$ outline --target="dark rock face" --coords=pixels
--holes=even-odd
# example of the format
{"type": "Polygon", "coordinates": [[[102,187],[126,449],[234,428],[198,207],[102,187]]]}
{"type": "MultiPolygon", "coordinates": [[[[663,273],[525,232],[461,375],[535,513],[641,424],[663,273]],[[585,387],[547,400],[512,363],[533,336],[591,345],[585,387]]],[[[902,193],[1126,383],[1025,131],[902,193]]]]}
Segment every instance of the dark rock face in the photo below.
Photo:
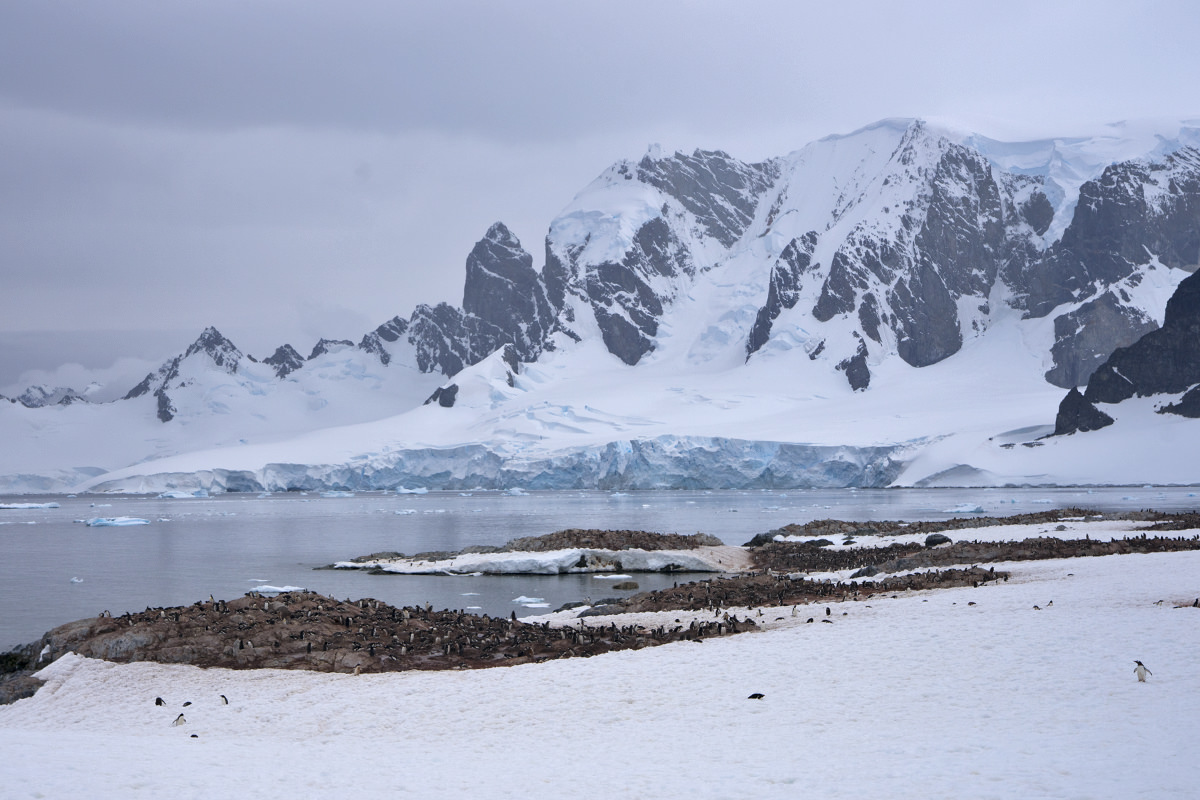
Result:
{"type": "Polygon", "coordinates": [[[813,267],[811,260],[818,240],[817,231],[810,231],[803,236],[792,240],[784,249],[776,261],[772,271],[766,304],[759,310],[747,342],[747,358],[762,347],[769,339],[772,324],[783,310],[793,308],[798,301],[801,277],[813,267]]]}
{"type": "Polygon", "coordinates": [[[860,337],[856,354],[844,360],[837,365],[837,369],[844,372],[851,387],[855,391],[864,390],[869,387],[870,379],[870,372],[866,360],[868,353],[865,343],[860,337]]]}
{"type": "Polygon", "coordinates": [[[1047,381],[1063,389],[1086,385],[1093,372],[1118,348],[1130,345],[1144,335],[1157,328],[1157,324],[1138,308],[1124,304],[1111,289],[1073,311],[1055,318],[1055,342],[1051,350],[1055,366],[1044,375],[1047,381]]]}
{"type": "Polygon", "coordinates": [[[439,371],[448,376],[456,374],[465,367],[476,363],[506,344],[508,339],[506,333],[488,322],[442,302],[436,306],[420,305],[414,311],[408,327],[409,341],[415,346],[418,368],[425,373],[439,371]]]}
{"type": "Polygon", "coordinates": [[[408,328],[409,322],[397,316],[379,326],[372,332],[365,335],[358,345],[359,349],[377,356],[385,367],[391,362],[391,356],[384,344],[398,341],[408,328]]]}
{"type": "Polygon", "coordinates": [[[1130,346],[1118,349],[1091,376],[1084,396],[1091,402],[1117,403],[1130,397],[1184,392],[1200,382],[1200,271],[1182,281],[1167,304],[1163,326],[1147,334],[1130,346]]]}
{"type": "Polygon", "coordinates": [[[1150,255],[1156,256],[1165,267],[1190,268],[1200,260],[1200,150],[1184,148],[1156,163],[1134,161],[1115,164],[1106,168],[1099,179],[1083,184],[1073,217],[1062,238],[1041,260],[1029,265],[1027,273],[1013,278],[1012,285],[1018,291],[1017,307],[1026,309],[1030,317],[1044,316],[1062,303],[1083,299],[1095,292],[1096,281],[1105,286],[1130,276],[1136,266],[1147,263],[1150,255]]]}
{"type": "Polygon", "coordinates": [[[494,224],[474,247],[467,259],[463,311],[489,323],[504,332],[518,351],[522,360],[533,361],[542,352],[547,338],[554,326],[554,313],[541,279],[532,266],[532,257],[503,223],[494,224]]]}
{"type": "Polygon", "coordinates": [[[276,349],[272,355],[262,360],[263,363],[272,367],[277,377],[282,379],[304,365],[305,359],[289,344],[284,344],[276,349]]]}
{"type": "Polygon", "coordinates": [[[439,387],[424,403],[425,406],[435,402],[442,407],[449,408],[454,406],[459,388],[456,384],[448,384],[447,386],[439,387]]]}
{"type": "Polygon", "coordinates": [[[628,364],[633,365],[654,348],[653,337],[657,334],[658,318],[663,314],[663,300],[650,285],[656,279],[696,274],[690,254],[661,217],[656,217],[643,225],[634,237],[633,244],[620,263],[606,262],[589,269],[585,281],[586,294],[593,307],[605,344],[609,351],[628,364]]]}
{"type": "Polygon", "coordinates": [[[1200,418],[1200,385],[1190,390],[1182,396],[1178,402],[1169,404],[1160,409],[1158,413],[1168,413],[1190,418],[1200,418]]]}
{"type": "Polygon", "coordinates": [[[1072,387],[1061,403],[1057,414],[1054,434],[1055,436],[1100,429],[1114,423],[1113,418],[1098,409],[1081,394],[1077,388],[1072,387]]]}
{"type": "Polygon", "coordinates": [[[354,343],[349,340],[336,340],[321,338],[314,347],[307,359],[312,360],[320,356],[328,353],[336,348],[347,347],[353,347],[354,343]]]}
{"type": "Polygon", "coordinates": [[[165,423],[171,421],[178,412],[163,387],[154,392],[157,401],[156,406],[157,417],[160,421],[165,423]]]}
{"type": "Polygon", "coordinates": [[[656,159],[646,156],[638,163],[636,171],[638,180],[655,187],[676,199],[695,216],[708,234],[727,248],[737,241],[752,220],[761,195],[774,183],[779,173],[778,165],[771,161],[755,164],[745,164],[723,152],[696,150],[689,156],[678,153],[668,158],[656,159]]]}

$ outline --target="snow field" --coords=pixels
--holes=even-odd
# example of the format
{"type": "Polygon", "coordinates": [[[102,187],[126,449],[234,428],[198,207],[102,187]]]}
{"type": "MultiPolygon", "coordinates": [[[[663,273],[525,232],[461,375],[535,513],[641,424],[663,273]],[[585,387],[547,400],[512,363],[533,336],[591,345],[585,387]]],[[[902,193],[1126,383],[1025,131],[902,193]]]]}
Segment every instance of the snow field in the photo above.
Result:
{"type": "Polygon", "coordinates": [[[1200,595],[1200,552],[1102,557],[1004,565],[1016,573],[1009,583],[831,604],[833,624],[805,624],[784,608],[774,630],[575,660],[476,671],[354,676],[275,671],[237,672],[151,664],[116,665],[68,656],[42,672],[50,682],[34,697],[0,709],[0,797],[209,797],[237,793],[261,798],[311,796],[319,792],[364,796],[462,797],[890,797],[896,798],[1115,797],[1193,797],[1200,767],[1189,754],[1200,707],[1200,610],[1174,607],[1200,595]],[[1143,685],[1133,676],[1133,659],[1141,659],[1155,674],[1143,685]],[[186,725],[169,725],[182,710],[186,725]]]}

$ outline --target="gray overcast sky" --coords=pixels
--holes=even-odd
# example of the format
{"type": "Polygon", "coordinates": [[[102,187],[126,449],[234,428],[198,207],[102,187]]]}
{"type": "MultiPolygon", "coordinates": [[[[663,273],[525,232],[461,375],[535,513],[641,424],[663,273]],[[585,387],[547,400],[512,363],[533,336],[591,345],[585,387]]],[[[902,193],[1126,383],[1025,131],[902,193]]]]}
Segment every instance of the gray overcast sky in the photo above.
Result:
{"type": "Polygon", "coordinates": [[[460,302],[466,254],[493,221],[505,220],[541,265],[543,236],[555,213],[612,161],[639,157],[651,141],[672,149],[720,148],[746,160],[782,155],[828,133],[845,132],[889,115],[946,118],[999,138],[1073,134],[1102,122],[1141,117],[1200,116],[1200,3],[1179,2],[894,2],[652,2],[453,2],[226,0],[7,0],[0,10],[0,389],[27,368],[75,360],[102,367],[121,354],[157,359],[177,351],[211,323],[260,357],[286,340],[305,352],[319,336],[354,338],[420,302],[460,302]]]}

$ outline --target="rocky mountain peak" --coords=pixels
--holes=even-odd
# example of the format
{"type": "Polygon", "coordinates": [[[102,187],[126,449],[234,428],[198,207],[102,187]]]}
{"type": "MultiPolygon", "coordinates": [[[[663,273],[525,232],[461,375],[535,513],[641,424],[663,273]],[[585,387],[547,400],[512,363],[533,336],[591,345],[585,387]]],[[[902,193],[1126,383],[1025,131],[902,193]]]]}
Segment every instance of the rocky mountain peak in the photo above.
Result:
{"type": "Polygon", "coordinates": [[[210,326],[204,330],[201,334],[185,351],[183,355],[184,359],[197,354],[204,354],[209,356],[215,365],[230,373],[236,372],[243,354],[237,347],[214,327],[210,326]]]}
{"type": "Polygon", "coordinates": [[[277,377],[282,379],[292,372],[302,367],[306,359],[289,344],[284,344],[276,349],[272,355],[262,360],[263,363],[272,367],[277,377]]]}

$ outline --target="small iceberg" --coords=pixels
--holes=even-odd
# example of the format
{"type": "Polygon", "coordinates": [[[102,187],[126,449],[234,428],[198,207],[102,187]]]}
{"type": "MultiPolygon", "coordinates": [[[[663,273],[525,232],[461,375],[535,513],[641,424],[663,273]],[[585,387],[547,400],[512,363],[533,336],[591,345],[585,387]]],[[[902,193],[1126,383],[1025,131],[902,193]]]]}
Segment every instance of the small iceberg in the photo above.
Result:
{"type": "Polygon", "coordinates": [[[321,493],[321,497],[326,498],[351,498],[355,497],[355,493],[347,491],[338,491],[326,491],[321,493]]]}
{"type": "Polygon", "coordinates": [[[254,588],[252,591],[259,593],[272,594],[276,594],[288,592],[302,592],[307,591],[304,587],[294,586],[284,586],[280,587],[267,585],[261,585],[254,588]]]}
{"type": "Polygon", "coordinates": [[[195,492],[188,492],[180,490],[171,490],[160,493],[157,497],[160,499],[192,499],[200,497],[207,497],[208,493],[204,490],[198,490],[195,492]]]}
{"type": "Polygon", "coordinates": [[[981,505],[968,503],[963,503],[948,509],[944,509],[942,513],[960,514],[963,513],[984,513],[984,509],[981,505]]]}
{"type": "Polygon", "coordinates": [[[427,494],[429,490],[426,488],[415,488],[411,489],[404,487],[400,487],[396,489],[396,494],[427,494]]]}
{"type": "Polygon", "coordinates": [[[595,579],[604,580],[622,580],[631,579],[633,575],[623,574],[595,574],[591,577],[595,579]]]}
{"type": "Polygon", "coordinates": [[[534,606],[545,602],[544,598],[530,597],[522,595],[512,600],[513,603],[528,606],[534,606]]]}
{"type": "Polygon", "coordinates": [[[77,577],[72,577],[69,581],[74,584],[82,583],[84,579],[77,577]]]}
{"type": "Polygon", "coordinates": [[[116,527],[124,526],[145,525],[151,524],[149,520],[142,518],[124,516],[120,517],[105,518],[101,517],[88,519],[84,523],[90,527],[107,527],[111,526],[116,527]]]}
{"type": "Polygon", "coordinates": [[[13,510],[51,509],[59,508],[60,504],[56,502],[50,502],[48,503],[6,503],[0,504],[0,509],[13,510]]]}
{"type": "Polygon", "coordinates": [[[505,491],[504,494],[511,496],[527,496],[528,492],[518,487],[514,487],[505,491]]]}

